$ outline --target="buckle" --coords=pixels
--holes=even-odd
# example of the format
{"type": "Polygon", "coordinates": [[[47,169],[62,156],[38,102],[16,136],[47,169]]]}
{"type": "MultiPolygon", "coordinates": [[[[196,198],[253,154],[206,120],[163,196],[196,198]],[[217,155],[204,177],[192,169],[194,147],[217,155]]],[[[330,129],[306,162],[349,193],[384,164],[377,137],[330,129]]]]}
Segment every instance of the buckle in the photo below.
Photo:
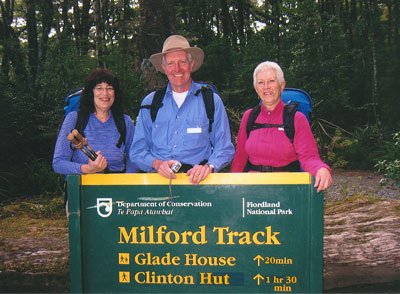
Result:
{"type": "Polygon", "coordinates": [[[273,171],[273,167],[271,166],[262,166],[262,171],[265,172],[272,172],[273,171]]]}

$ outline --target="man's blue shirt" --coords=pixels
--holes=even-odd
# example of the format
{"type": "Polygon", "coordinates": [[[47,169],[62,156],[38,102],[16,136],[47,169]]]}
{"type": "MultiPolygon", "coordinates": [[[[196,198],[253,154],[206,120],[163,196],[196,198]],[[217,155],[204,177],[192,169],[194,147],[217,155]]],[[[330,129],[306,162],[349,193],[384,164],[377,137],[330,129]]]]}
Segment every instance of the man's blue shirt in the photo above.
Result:
{"type": "MultiPolygon", "coordinates": [[[[214,120],[211,134],[209,131],[209,123],[201,91],[196,97],[195,95],[196,91],[202,87],[193,81],[184,102],[179,109],[173,97],[172,90],[169,83],[162,101],[163,106],[158,111],[155,122],[152,122],[149,109],[141,109],[138,116],[135,132],[129,155],[131,160],[142,170],[148,172],[156,172],[152,168],[153,159],[166,160],[176,160],[182,163],[194,165],[206,160],[214,166],[214,172],[218,171],[231,162],[235,151],[231,139],[229,123],[227,115],[222,101],[218,94],[214,94],[214,103],[215,107],[214,120]]],[[[151,105],[155,92],[152,92],[143,99],[142,105],[151,105]]]]}

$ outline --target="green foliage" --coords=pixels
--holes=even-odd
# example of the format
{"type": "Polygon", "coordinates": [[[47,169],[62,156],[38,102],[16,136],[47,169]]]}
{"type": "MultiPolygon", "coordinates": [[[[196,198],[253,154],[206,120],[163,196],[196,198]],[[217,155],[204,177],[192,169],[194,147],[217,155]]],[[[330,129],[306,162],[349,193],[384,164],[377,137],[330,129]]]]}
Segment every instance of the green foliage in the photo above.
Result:
{"type": "Polygon", "coordinates": [[[385,154],[384,159],[380,160],[375,166],[377,168],[378,172],[383,173],[383,178],[381,181],[382,185],[385,185],[392,180],[392,184],[395,185],[400,186],[400,132],[398,132],[393,135],[393,142],[385,142],[385,146],[384,150],[386,150],[385,154]]]}
{"type": "Polygon", "coordinates": [[[342,154],[343,158],[349,162],[347,166],[348,169],[367,170],[372,170],[376,162],[376,157],[378,156],[380,147],[378,143],[377,136],[377,130],[376,126],[366,126],[363,128],[357,128],[353,134],[356,139],[353,144],[342,150],[342,154]]]}
{"type": "MultiPolygon", "coordinates": [[[[349,160],[345,158],[344,151],[351,147],[352,145],[357,144],[358,140],[344,135],[343,131],[336,129],[333,136],[331,137],[331,141],[327,144],[323,145],[319,144],[320,149],[321,151],[321,155],[328,164],[334,169],[347,168],[345,167],[349,164],[349,160]]],[[[317,139],[317,143],[321,143],[319,139],[317,139]]]]}
{"type": "Polygon", "coordinates": [[[114,45],[109,48],[109,53],[104,59],[107,68],[114,72],[120,80],[121,86],[123,89],[125,98],[125,102],[128,113],[134,121],[138,113],[140,104],[145,94],[145,87],[144,83],[140,79],[140,75],[134,69],[131,65],[134,64],[134,58],[126,53],[124,48],[118,45],[114,45]]]}
{"type": "Polygon", "coordinates": [[[45,197],[51,197],[55,195],[64,196],[64,176],[60,175],[54,173],[50,164],[45,159],[31,158],[22,166],[16,166],[11,169],[13,174],[16,174],[8,183],[7,192],[14,197],[22,194],[25,196],[41,195],[45,197]]]}
{"type": "MultiPolygon", "coordinates": [[[[392,0],[373,5],[361,0],[354,9],[351,5],[326,5],[325,1],[257,1],[207,1],[199,8],[198,1],[175,1],[155,12],[154,18],[162,19],[166,27],[176,28],[173,32],[185,35],[205,52],[204,64],[193,76],[194,80],[215,83],[227,108],[233,136],[237,134],[241,117],[244,111],[258,103],[252,80],[253,69],[262,61],[269,60],[278,62],[284,70],[287,86],[301,88],[310,93],[314,103],[313,117],[331,122],[340,127],[328,130],[314,128],[322,155],[334,168],[371,169],[377,162],[387,160],[383,167],[388,167],[393,160],[391,143],[385,143],[382,148],[378,145],[376,125],[382,126],[386,136],[399,129],[398,77],[400,73],[399,32],[396,28],[396,5],[392,0]],[[163,18],[163,13],[174,8],[176,17],[163,18]]],[[[77,6],[70,1],[53,1],[51,11],[41,4],[35,5],[36,22],[29,22],[37,26],[37,39],[28,38],[26,5],[25,1],[17,1],[14,12],[6,5],[0,13],[4,19],[22,19],[26,22],[4,23],[6,33],[0,45],[0,129],[4,143],[0,148],[3,157],[0,163],[0,196],[61,193],[62,176],[56,176],[51,169],[51,160],[58,129],[64,116],[63,107],[65,94],[71,89],[82,86],[86,76],[99,65],[109,68],[117,74],[125,91],[128,115],[135,119],[147,86],[139,71],[143,52],[159,52],[161,48],[138,48],[148,46],[140,38],[160,38],[160,27],[141,26],[146,12],[135,1],[111,2],[102,11],[103,30],[96,21],[94,10],[83,20],[83,6],[77,6]],[[47,15],[53,15],[51,34],[46,44],[43,31],[47,15]]]]}

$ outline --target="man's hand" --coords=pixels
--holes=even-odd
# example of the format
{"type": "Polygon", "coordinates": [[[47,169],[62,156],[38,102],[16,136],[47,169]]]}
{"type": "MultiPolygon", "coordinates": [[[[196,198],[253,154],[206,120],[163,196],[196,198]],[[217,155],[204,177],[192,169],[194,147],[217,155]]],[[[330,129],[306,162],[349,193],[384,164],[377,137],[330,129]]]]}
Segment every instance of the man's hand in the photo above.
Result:
{"type": "Polygon", "coordinates": [[[317,192],[320,192],[321,190],[325,190],[329,188],[329,187],[333,182],[333,180],[330,172],[327,168],[323,167],[317,171],[316,178],[314,187],[318,187],[317,192]]]}
{"type": "Polygon", "coordinates": [[[90,159],[89,159],[87,164],[83,164],[81,167],[81,171],[85,174],[90,174],[99,172],[104,170],[107,166],[107,161],[105,157],[101,155],[101,151],[98,151],[97,153],[96,151],[97,157],[94,162],[90,159]]]}
{"type": "Polygon", "coordinates": [[[198,184],[202,181],[212,172],[212,168],[210,166],[206,165],[196,165],[185,174],[188,176],[189,176],[189,181],[193,184],[198,184]]]}
{"type": "Polygon", "coordinates": [[[175,179],[177,178],[175,174],[176,173],[173,173],[170,167],[176,162],[175,160],[161,161],[163,160],[156,159],[153,161],[152,168],[155,170],[162,176],[169,179],[171,176],[174,180],[175,179]]]}

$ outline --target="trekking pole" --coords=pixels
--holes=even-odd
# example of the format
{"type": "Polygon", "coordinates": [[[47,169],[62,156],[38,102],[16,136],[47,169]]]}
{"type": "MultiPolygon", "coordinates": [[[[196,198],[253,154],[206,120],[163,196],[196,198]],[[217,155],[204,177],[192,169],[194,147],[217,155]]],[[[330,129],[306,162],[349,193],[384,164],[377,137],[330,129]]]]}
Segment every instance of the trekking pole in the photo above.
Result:
{"type": "Polygon", "coordinates": [[[97,158],[97,154],[96,153],[92,153],[88,151],[84,148],[83,147],[84,145],[82,141],[80,143],[71,132],[67,136],[68,140],[71,141],[74,146],[74,148],[81,150],[85,155],[93,161],[97,158]]]}
{"type": "MultiPolygon", "coordinates": [[[[84,138],[75,128],[72,132],[67,135],[68,140],[70,140],[73,144],[76,149],[79,149],[93,161],[97,158],[97,155],[93,150],[88,144],[86,138],[84,138]]],[[[104,170],[104,173],[109,173],[111,172],[107,166],[104,170]]]]}
{"type": "Polygon", "coordinates": [[[86,138],[83,137],[78,131],[79,130],[73,129],[71,133],[78,141],[82,143],[82,145],[86,147],[91,154],[96,158],[97,158],[97,155],[93,150],[88,144],[86,138]]]}

